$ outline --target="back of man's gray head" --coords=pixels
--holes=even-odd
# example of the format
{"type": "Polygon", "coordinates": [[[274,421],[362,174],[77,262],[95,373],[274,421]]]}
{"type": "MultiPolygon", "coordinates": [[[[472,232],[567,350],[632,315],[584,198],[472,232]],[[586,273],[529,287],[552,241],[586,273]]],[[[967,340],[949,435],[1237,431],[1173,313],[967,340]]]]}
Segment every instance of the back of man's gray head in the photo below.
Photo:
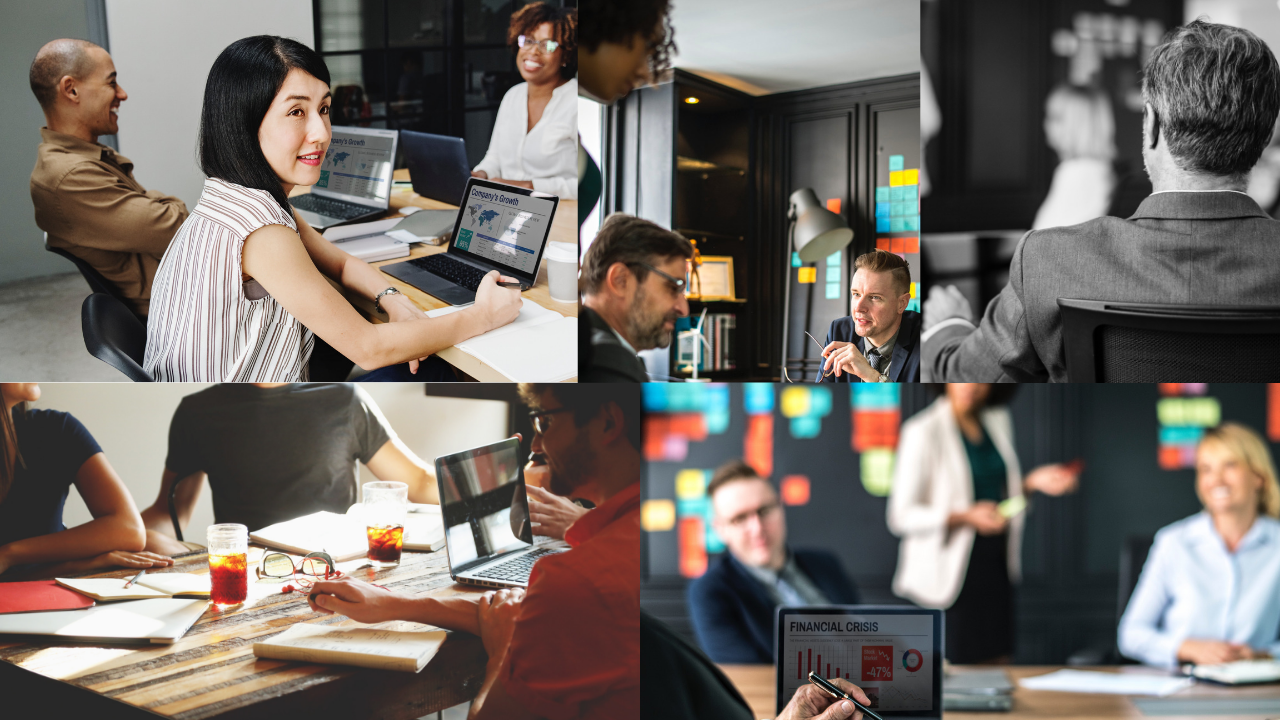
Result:
{"type": "Polygon", "coordinates": [[[1171,31],[1151,55],[1144,72],[1142,87],[1144,101],[1151,105],[1159,119],[1159,130],[1178,166],[1186,171],[1223,176],[1243,177],[1255,165],[1269,141],[1280,109],[1280,66],[1267,44],[1248,30],[1199,20],[1171,31]]]}
{"type": "Polygon", "coordinates": [[[100,47],[91,42],[77,39],[58,39],[48,43],[39,50],[30,68],[29,81],[32,90],[43,109],[48,110],[52,108],[57,96],[57,85],[62,77],[71,76],[77,79],[84,79],[93,71],[95,64],[89,49],[100,47]]]}

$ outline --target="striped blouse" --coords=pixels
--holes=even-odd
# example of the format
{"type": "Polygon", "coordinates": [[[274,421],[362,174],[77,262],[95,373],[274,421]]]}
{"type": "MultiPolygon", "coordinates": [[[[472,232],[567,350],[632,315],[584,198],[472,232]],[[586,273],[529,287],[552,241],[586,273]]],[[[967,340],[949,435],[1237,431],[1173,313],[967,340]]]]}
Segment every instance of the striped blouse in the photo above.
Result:
{"type": "Polygon", "coordinates": [[[276,223],[297,231],[295,220],[266,192],[209,177],[199,201],[166,250],[154,280],[143,367],[157,381],[200,382],[286,382],[307,380],[307,366],[314,340],[312,333],[254,281],[244,282],[242,268],[242,244],[252,231],[276,223]]]}

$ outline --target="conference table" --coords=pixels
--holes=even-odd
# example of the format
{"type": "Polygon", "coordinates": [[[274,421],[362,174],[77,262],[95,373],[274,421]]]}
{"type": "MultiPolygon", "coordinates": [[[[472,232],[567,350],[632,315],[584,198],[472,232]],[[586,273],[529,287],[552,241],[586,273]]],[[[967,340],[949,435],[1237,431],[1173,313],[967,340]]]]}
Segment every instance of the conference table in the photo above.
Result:
{"type": "MultiPolygon", "coordinates": [[[[1059,720],[1096,720],[1100,718],[1145,718],[1154,716],[1144,714],[1134,702],[1134,696],[1039,691],[1015,687],[1013,693],[1014,703],[1012,711],[1007,713],[955,712],[945,713],[950,717],[966,720],[1014,720],[1044,718],[1059,720]]],[[[750,705],[755,718],[773,718],[775,714],[776,683],[773,665],[719,665],[750,705]]],[[[1164,705],[1173,698],[1208,702],[1203,704],[1209,709],[1222,700],[1234,701],[1238,699],[1280,700],[1280,684],[1273,684],[1233,688],[1200,683],[1161,700],[1164,705]]],[[[1260,714],[1241,714],[1238,707],[1226,714],[1217,714],[1199,708],[1192,714],[1162,714],[1158,717],[1175,718],[1218,718],[1222,720],[1263,720],[1280,717],[1280,712],[1268,712],[1260,714]]],[[[1064,668],[1060,666],[1002,666],[1016,687],[1018,679],[1046,674],[1064,668]]],[[[1157,670],[1138,666],[1110,666],[1106,667],[1072,667],[1077,670],[1168,675],[1157,670]]],[[[957,672],[990,668],[956,666],[957,672]]]]}
{"type": "MultiPolygon", "coordinates": [[[[396,211],[378,219],[383,219],[403,216],[402,208],[413,206],[428,210],[457,210],[458,206],[421,196],[406,184],[409,180],[409,170],[395,170],[393,177],[395,183],[388,203],[396,211]]],[[[510,382],[514,380],[454,346],[436,353],[439,357],[476,380],[490,382],[510,382]]],[[[578,302],[561,302],[551,298],[547,279],[547,260],[541,261],[535,284],[522,294],[524,298],[563,315],[573,317],[578,315],[578,302]]],[[[577,246],[577,201],[560,200],[549,234],[549,242],[560,242],[577,246]]],[[[393,286],[424,311],[447,307],[448,304],[390,275],[383,274],[389,286],[393,286]]],[[[446,247],[421,243],[412,245],[409,256],[370,263],[375,267],[381,268],[392,264],[446,251],[446,247]]],[[[356,309],[373,322],[384,322],[385,318],[376,314],[371,300],[339,288],[356,309]]],[[[309,193],[311,187],[297,187],[290,196],[309,193]]]]}
{"type": "MultiPolygon", "coordinates": [[[[0,716],[16,718],[39,717],[51,718],[134,719],[163,717],[176,719],[265,720],[374,717],[405,720],[419,718],[473,699],[482,684],[487,657],[479,637],[454,631],[419,674],[255,658],[252,643],[277,635],[297,623],[335,626],[356,624],[341,616],[311,612],[303,593],[281,593],[284,583],[255,583],[253,554],[263,548],[250,546],[250,597],[244,604],[220,610],[211,605],[185,635],[172,645],[134,645],[67,643],[43,636],[0,635],[0,716]]],[[[386,570],[354,569],[349,575],[411,594],[444,596],[479,595],[475,590],[452,583],[444,550],[431,553],[405,551],[400,566],[386,570]]],[[[175,557],[175,566],[147,572],[208,573],[207,553],[200,551],[175,557]]],[[[89,576],[131,578],[136,571],[118,570],[89,576]]],[[[394,629],[425,630],[430,626],[397,622],[394,629]]]]}

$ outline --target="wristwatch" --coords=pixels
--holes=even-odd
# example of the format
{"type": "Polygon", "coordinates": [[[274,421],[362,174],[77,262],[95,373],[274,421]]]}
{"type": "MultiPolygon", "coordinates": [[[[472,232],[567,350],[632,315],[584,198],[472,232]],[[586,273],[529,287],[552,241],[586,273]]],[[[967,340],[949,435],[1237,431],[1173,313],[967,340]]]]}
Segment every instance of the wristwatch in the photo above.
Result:
{"type": "Polygon", "coordinates": [[[884,383],[891,382],[891,381],[888,375],[880,372],[877,382],[884,383]]]}
{"type": "Polygon", "coordinates": [[[385,311],[381,308],[380,303],[381,298],[390,294],[399,295],[401,294],[399,290],[393,287],[388,287],[382,291],[375,297],[374,302],[375,309],[377,312],[385,314],[385,311]]]}

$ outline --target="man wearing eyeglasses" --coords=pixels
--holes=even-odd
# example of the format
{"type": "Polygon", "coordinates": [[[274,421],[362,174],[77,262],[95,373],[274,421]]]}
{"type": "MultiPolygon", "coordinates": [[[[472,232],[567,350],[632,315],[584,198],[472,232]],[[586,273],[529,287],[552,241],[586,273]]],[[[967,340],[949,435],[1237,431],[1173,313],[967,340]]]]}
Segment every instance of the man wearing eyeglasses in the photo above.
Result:
{"type": "Polygon", "coordinates": [[[715,663],[766,664],[773,663],[773,623],[775,607],[859,603],[855,586],[844,573],[838,558],[830,552],[813,549],[788,549],[786,542],[786,527],[783,509],[771,484],[742,460],[732,460],[717,469],[706,491],[713,510],[712,526],[728,549],[702,576],[689,585],[688,596],[695,632],[704,651],[715,663]]]}
{"type": "Polygon", "coordinates": [[[685,294],[686,261],[694,251],[686,239],[649,221],[626,214],[615,214],[607,218],[583,259],[580,277],[582,295],[580,312],[586,318],[579,341],[579,381],[591,383],[644,382],[648,379],[644,365],[637,355],[638,351],[669,347],[677,318],[687,316],[689,309],[685,294]]]}

